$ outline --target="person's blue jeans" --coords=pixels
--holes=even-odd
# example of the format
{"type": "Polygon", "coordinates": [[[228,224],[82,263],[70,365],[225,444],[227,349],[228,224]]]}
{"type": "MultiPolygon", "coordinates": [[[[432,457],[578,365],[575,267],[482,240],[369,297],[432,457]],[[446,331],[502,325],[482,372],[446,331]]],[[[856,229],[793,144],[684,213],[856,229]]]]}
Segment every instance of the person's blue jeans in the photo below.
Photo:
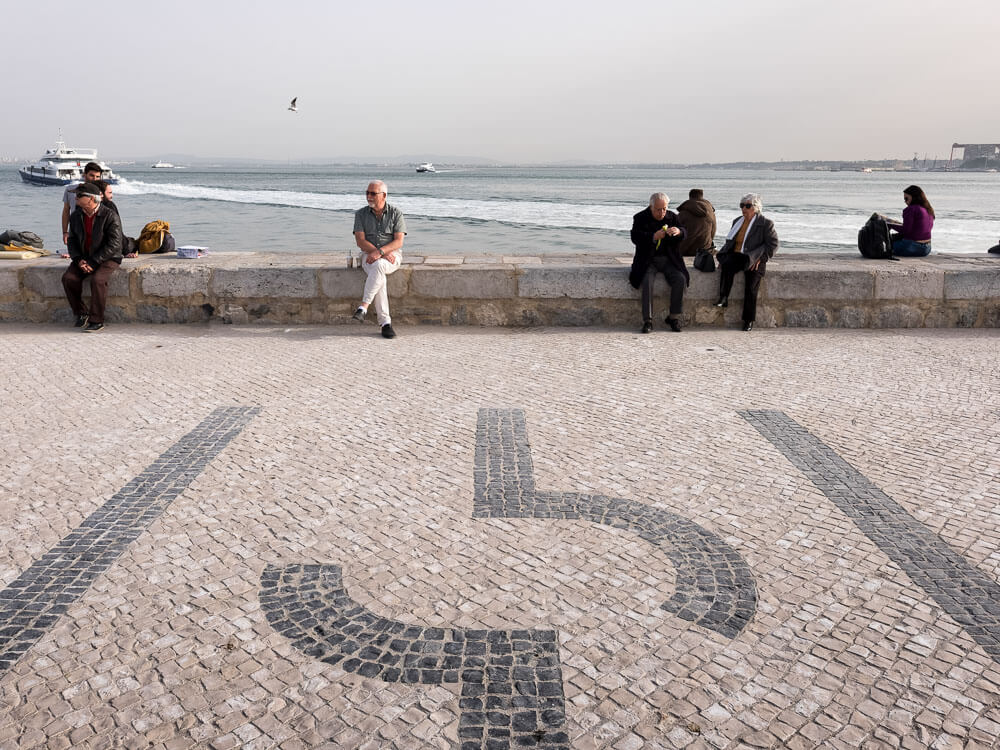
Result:
{"type": "Polygon", "coordinates": [[[921,243],[906,239],[895,239],[892,244],[893,254],[902,257],[923,257],[929,255],[931,251],[931,243],[921,243]]]}

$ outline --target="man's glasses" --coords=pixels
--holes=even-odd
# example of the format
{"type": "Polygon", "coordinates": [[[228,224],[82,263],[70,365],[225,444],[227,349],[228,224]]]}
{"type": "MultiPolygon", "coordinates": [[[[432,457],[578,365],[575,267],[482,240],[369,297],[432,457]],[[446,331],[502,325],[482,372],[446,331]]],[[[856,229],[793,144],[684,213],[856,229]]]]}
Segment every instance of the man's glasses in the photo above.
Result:
{"type": "Polygon", "coordinates": [[[380,191],[366,191],[366,196],[377,196],[383,194],[385,194],[380,191]]]}
{"type": "Polygon", "coordinates": [[[754,207],[752,203],[740,203],[739,206],[741,209],[748,208],[746,209],[752,208],[754,207]]]}

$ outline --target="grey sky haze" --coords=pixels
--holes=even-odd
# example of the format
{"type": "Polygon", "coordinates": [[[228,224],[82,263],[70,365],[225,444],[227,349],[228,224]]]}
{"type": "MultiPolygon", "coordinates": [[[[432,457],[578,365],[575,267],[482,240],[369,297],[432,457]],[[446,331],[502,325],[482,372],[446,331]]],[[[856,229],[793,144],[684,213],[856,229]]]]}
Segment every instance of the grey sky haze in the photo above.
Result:
{"type": "Polygon", "coordinates": [[[541,0],[482,4],[445,0],[363,3],[305,1],[249,2],[180,0],[153,4],[110,0],[94,5],[39,0],[4,4],[6,43],[38,48],[30,54],[9,55],[0,92],[16,115],[4,118],[0,154],[35,158],[61,131],[68,145],[99,148],[105,160],[184,153],[196,156],[302,160],[325,157],[389,158],[401,154],[443,154],[494,159],[499,162],[718,162],[744,160],[947,157],[952,142],[1000,142],[1000,55],[1000,11],[988,0],[904,0],[633,2],[541,0]],[[285,109],[297,95],[299,113],[285,109]]]}

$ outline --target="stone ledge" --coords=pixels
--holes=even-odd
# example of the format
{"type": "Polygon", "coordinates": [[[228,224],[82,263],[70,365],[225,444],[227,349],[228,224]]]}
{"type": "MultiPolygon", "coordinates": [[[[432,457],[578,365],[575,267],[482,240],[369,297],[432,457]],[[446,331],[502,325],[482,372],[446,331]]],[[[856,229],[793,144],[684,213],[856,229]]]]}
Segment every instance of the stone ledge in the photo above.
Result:
{"type": "MultiPolygon", "coordinates": [[[[840,327],[1000,327],[1000,259],[992,256],[932,256],[895,262],[866,260],[856,255],[817,254],[779,255],[768,267],[758,309],[759,326],[840,327]]],[[[546,325],[637,325],[639,293],[628,285],[628,256],[492,256],[483,254],[462,257],[406,256],[402,268],[389,278],[389,293],[395,322],[505,326],[546,325]]],[[[156,255],[127,260],[111,282],[108,316],[111,321],[198,322],[216,318],[231,322],[296,323],[346,323],[360,296],[365,277],[360,269],[346,267],[346,258],[306,253],[214,253],[196,260],[156,255]]],[[[60,279],[67,261],[49,257],[9,262],[0,268],[0,319],[60,323],[69,319],[60,279]]],[[[738,276],[728,310],[714,308],[719,276],[691,270],[691,284],[685,296],[685,317],[690,325],[735,325],[739,320],[743,276],[738,276]]],[[[666,284],[657,278],[657,316],[665,314],[666,284]]]]}

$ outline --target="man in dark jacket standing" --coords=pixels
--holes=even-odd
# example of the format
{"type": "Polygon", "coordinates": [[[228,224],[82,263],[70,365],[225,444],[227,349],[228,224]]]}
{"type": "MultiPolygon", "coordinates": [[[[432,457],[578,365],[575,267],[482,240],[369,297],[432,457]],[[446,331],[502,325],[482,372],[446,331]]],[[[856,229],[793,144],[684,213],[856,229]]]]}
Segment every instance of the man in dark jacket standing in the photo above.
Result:
{"type": "Polygon", "coordinates": [[[714,246],[714,240],[717,229],[714,206],[704,198],[702,189],[694,188],[689,191],[689,199],[678,206],[677,210],[678,218],[682,227],[686,230],[686,234],[680,245],[681,256],[695,256],[699,250],[711,250],[714,246]]]}
{"type": "Polygon", "coordinates": [[[663,193],[654,193],[650,198],[648,207],[634,216],[630,238],[636,248],[629,279],[631,285],[642,290],[642,310],[643,320],[642,333],[648,333],[652,330],[653,304],[653,281],[657,272],[663,273],[671,289],[669,313],[665,321],[675,333],[681,331],[678,317],[682,312],[684,290],[689,283],[689,274],[678,248],[685,234],[684,229],[680,227],[676,214],[668,210],[669,197],[663,193]]]}
{"type": "Polygon", "coordinates": [[[103,330],[109,278],[122,263],[122,233],[120,220],[117,213],[110,208],[101,204],[102,198],[98,187],[90,182],[79,185],[76,194],[77,210],[71,214],[69,224],[68,249],[72,263],[62,276],[63,287],[72,310],[76,317],[74,325],[83,328],[86,333],[103,330]],[[89,310],[83,305],[82,294],[83,279],[91,277],[91,297],[89,310]]]}

